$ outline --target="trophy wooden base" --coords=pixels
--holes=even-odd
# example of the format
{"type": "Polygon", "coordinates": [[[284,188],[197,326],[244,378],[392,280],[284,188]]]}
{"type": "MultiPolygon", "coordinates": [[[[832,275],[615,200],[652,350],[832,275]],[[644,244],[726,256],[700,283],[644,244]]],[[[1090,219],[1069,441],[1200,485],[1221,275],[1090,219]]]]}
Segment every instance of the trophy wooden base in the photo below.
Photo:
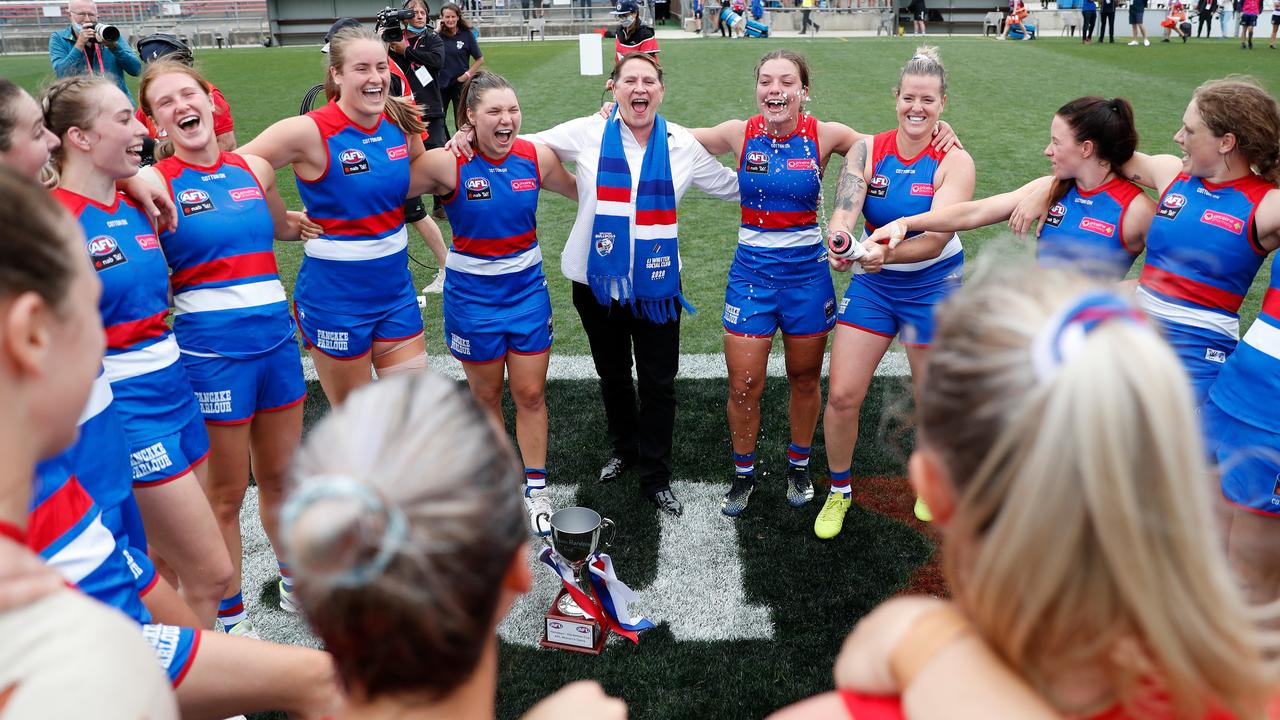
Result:
{"type": "Polygon", "coordinates": [[[561,598],[569,595],[562,587],[545,616],[543,637],[540,642],[541,647],[595,655],[599,655],[604,649],[606,634],[600,624],[590,617],[568,615],[558,611],[561,598]]]}

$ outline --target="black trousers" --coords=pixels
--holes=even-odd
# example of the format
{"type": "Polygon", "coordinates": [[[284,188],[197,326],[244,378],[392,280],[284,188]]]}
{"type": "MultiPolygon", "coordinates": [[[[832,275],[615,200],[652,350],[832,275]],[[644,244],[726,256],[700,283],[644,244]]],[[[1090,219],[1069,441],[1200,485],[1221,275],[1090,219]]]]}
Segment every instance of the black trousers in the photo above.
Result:
{"type": "Polygon", "coordinates": [[[464,83],[456,80],[447,87],[441,89],[441,94],[442,106],[445,111],[445,121],[454,126],[454,131],[457,131],[456,114],[461,98],[461,93],[464,83]]]}
{"type": "Polygon", "coordinates": [[[600,305],[587,285],[574,282],[573,301],[587,335],[601,390],[607,421],[607,432],[614,454],[637,470],[641,491],[647,495],[669,488],[672,474],[671,459],[676,406],[675,381],[679,360],[679,318],[668,323],[656,324],[635,315],[629,307],[614,301],[608,306],[600,305]],[[633,357],[638,383],[638,393],[632,377],[633,357]]]}
{"type": "Polygon", "coordinates": [[[1115,13],[1113,9],[1112,11],[1099,11],[1100,23],[1098,30],[1098,42],[1100,43],[1107,39],[1108,27],[1110,28],[1110,34],[1109,41],[1114,44],[1115,20],[1115,13]]]}
{"type": "Polygon", "coordinates": [[[1097,11],[1082,11],[1082,41],[1086,42],[1091,40],[1097,18],[1097,11]]]}
{"type": "Polygon", "coordinates": [[[1207,12],[1198,13],[1198,24],[1196,36],[1197,38],[1201,37],[1202,31],[1205,37],[1211,37],[1211,30],[1212,14],[1207,12]]]}

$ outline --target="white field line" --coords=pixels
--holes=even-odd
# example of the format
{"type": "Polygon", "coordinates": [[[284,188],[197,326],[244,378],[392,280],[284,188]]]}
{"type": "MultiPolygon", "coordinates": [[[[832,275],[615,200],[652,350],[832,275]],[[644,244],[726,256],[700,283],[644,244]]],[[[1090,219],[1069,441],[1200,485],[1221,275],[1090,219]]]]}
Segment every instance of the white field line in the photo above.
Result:
{"type": "MultiPolygon", "coordinates": [[[[723,354],[708,353],[704,354],[681,354],[678,378],[691,379],[714,379],[728,377],[723,354]]],[[[548,378],[552,380],[591,380],[598,379],[590,355],[558,355],[553,352],[550,359],[548,378]]],[[[893,377],[908,377],[910,372],[905,353],[891,352],[886,354],[876,371],[876,376],[893,377]]],[[[461,363],[449,355],[433,355],[429,357],[430,369],[457,380],[465,379],[461,363]]],[[[770,355],[767,374],[771,376],[785,376],[784,358],[780,355],[770,355]]],[[[304,373],[307,381],[317,381],[317,377],[313,361],[309,356],[304,355],[303,360],[304,373]]],[[[823,375],[829,375],[829,354],[824,360],[823,375]]]]}

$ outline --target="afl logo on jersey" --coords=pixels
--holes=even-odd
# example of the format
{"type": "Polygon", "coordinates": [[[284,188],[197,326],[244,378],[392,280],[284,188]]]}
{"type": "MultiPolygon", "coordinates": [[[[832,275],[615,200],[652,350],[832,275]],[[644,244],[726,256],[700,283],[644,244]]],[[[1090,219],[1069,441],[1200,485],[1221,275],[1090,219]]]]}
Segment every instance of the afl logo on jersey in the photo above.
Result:
{"type": "Polygon", "coordinates": [[[1186,204],[1187,200],[1185,196],[1177,193],[1171,193],[1164,196],[1157,211],[1157,216],[1169,219],[1174,219],[1186,204]]]}
{"type": "Polygon", "coordinates": [[[886,197],[888,187],[890,183],[889,178],[883,175],[877,174],[869,180],[867,193],[869,196],[882,198],[886,197]]]}
{"type": "Polygon", "coordinates": [[[128,261],[115,239],[106,235],[98,235],[87,242],[87,249],[96,271],[100,271],[128,261]]]}
{"type": "Polygon", "coordinates": [[[1046,224],[1055,227],[1059,227],[1066,213],[1066,207],[1060,201],[1049,208],[1045,219],[1046,224]]]}
{"type": "Polygon", "coordinates": [[[486,200],[491,199],[492,195],[491,187],[489,182],[486,178],[480,177],[475,177],[467,180],[465,186],[468,200],[486,200]]]}
{"type": "Polygon", "coordinates": [[[192,188],[183,191],[178,194],[178,200],[184,216],[189,216],[207,211],[214,210],[214,206],[208,193],[199,189],[192,188]]]}
{"type": "Polygon", "coordinates": [[[368,172],[370,168],[367,158],[364,153],[356,149],[348,149],[341,152],[340,159],[341,164],[344,175],[348,175],[368,172]]]}
{"type": "Polygon", "coordinates": [[[762,151],[750,151],[745,155],[744,162],[744,171],[751,173],[762,173],[767,174],[769,171],[769,155],[762,151]]]}

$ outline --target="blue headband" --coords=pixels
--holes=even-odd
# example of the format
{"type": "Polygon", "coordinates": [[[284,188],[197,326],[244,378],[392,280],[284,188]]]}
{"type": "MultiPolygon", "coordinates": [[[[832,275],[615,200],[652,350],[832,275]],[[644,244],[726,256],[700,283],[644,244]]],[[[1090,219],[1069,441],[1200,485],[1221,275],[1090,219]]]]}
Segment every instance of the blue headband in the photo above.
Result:
{"type": "Polygon", "coordinates": [[[1031,350],[1033,367],[1040,382],[1049,382],[1056,376],[1062,366],[1078,355],[1090,333],[1109,321],[1118,320],[1148,327],[1145,316],[1130,303],[1114,293],[1107,291],[1092,291],[1082,296],[1061,311],[1042,329],[1033,342],[1031,350]]]}

